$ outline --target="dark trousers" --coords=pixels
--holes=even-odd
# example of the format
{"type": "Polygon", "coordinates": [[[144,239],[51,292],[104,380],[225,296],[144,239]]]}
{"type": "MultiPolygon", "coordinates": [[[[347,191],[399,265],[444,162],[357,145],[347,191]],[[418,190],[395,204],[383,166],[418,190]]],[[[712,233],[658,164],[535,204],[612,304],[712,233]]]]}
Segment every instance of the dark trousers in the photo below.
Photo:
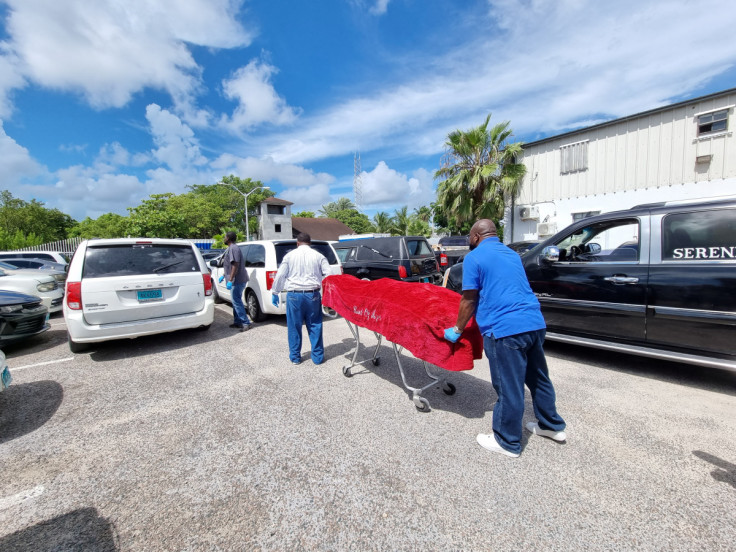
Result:
{"type": "Polygon", "coordinates": [[[529,387],[534,409],[540,428],[555,431],[565,430],[565,423],[556,410],[556,397],[554,388],[550,379],[543,348],[543,344],[546,331],[542,329],[497,339],[492,336],[484,336],[484,349],[489,360],[492,383],[498,397],[493,413],[492,428],[497,441],[504,449],[517,453],[521,452],[522,425],[524,410],[524,386],[529,387]]]}

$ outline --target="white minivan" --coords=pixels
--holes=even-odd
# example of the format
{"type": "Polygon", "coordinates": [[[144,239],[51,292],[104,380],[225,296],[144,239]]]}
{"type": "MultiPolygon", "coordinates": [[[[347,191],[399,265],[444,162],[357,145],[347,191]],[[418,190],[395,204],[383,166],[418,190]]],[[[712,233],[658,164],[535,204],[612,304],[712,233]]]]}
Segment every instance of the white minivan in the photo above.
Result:
{"type": "Polygon", "coordinates": [[[80,352],[90,343],[116,339],[130,338],[191,328],[207,329],[214,321],[214,302],[211,276],[201,254],[194,244],[180,239],[134,238],[96,239],[81,242],[69,265],[63,311],[68,331],[69,346],[72,352],[80,352]]]}
{"type": "MultiPolygon", "coordinates": [[[[297,247],[295,239],[287,240],[264,240],[237,243],[243,254],[245,266],[249,279],[245,289],[245,303],[248,315],[254,321],[263,321],[267,314],[286,315],[285,300],[285,292],[280,293],[279,307],[273,306],[271,299],[271,290],[279,265],[286,254],[297,247]]],[[[225,280],[218,282],[223,273],[222,256],[209,262],[215,288],[215,298],[217,302],[226,301],[231,302],[231,291],[227,289],[225,280]]],[[[342,267],[333,247],[329,242],[320,240],[312,240],[311,247],[325,256],[331,268],[331,273],[337,275],[342,274],[342,267]]]]}

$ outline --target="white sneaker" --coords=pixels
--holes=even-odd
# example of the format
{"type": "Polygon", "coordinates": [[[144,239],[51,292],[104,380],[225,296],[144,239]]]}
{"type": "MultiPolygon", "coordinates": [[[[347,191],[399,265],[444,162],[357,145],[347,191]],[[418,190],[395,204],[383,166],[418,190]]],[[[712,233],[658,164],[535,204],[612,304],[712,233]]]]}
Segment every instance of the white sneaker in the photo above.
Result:
{"type": "Polygon", "coordinates": [[[549,438],[557,442],[562,442],[566,441],[566,435],[565,431],[559,431],[547,430],[540,428],[537,422],[528,422],[526,425],[526,429],[533,434],[538,435],[549,438]]]}
{"type": "Polygon", "coordinates": [[[516,458],[520,456],[520,454],[509,451],[500,446],[497,442],[493,434],[477,434],[477,442],[484,448],[490,451],[505,455],[511,457],[516,458]]]}

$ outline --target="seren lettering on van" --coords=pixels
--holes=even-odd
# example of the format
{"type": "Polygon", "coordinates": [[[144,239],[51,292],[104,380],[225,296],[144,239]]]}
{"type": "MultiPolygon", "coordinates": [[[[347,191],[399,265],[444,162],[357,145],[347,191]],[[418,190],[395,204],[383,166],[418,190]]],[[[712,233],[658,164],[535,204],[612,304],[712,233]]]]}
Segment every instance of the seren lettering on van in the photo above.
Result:
{"type": "Polygon", "coordinates": [[[677,260],[682,259],[692,260],[705,259],[709,260],[718,259],[736,259],[736,246],[725,247],[723,246],[715,246],[713,247],[697,247],[675,248],[673,251],[672,258],[677,260]]]}

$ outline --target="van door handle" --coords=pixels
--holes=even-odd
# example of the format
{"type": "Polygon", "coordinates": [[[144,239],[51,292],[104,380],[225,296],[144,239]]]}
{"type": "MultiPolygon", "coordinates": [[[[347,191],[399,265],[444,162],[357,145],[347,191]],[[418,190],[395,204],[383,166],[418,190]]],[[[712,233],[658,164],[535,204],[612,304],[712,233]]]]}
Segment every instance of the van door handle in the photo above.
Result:
{"type": "Polygon", "coordinates": [[[613,275],[615,276],[605,277],[604,281],[610,282],[614,284],[635,284],[639,282],[639,278],[635,277],[628,277],[621,275],[613,275]]]}

